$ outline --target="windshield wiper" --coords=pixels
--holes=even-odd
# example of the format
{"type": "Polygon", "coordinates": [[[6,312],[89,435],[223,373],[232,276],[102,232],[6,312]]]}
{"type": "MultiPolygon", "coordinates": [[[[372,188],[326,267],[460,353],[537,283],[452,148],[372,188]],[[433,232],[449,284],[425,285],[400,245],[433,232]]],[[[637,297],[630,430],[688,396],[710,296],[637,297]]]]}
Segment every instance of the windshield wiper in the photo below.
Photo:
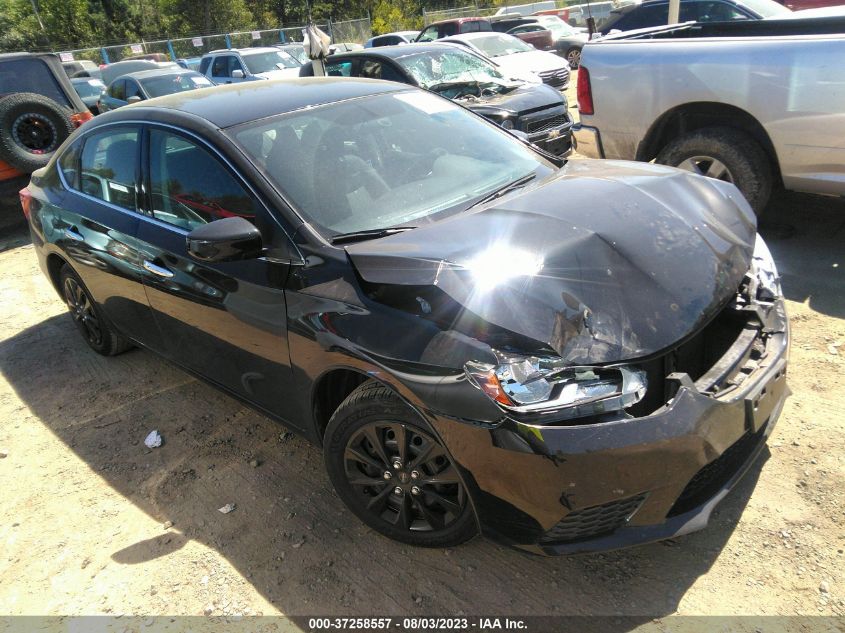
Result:
{"type": "Polygon", "coordinates": [[[460,81],[442,82],[429,86],[428,89],[435,92],[439,92],[450,88],[463,87],[475,87],[481,93],[481,87],[479,82],[474,80],[468,80],[466,81],[460,81]]]}
{"type": "Polygon", "coordinates": [[[380,238],[414,229],[417,227],[410,226],[405,227],[397,227],[365,230],[338,234],[333,236],[330,240],[332,244],[342,244],[380,238]]]}
{"type": "Polygon", "coordinates": [[[470,208],[489,202],[505,195],[516,189],[526,185],[527,183],[536,178],[536,174],[532,172],[506,184],[488,194],[468,207],[470,208]]]}

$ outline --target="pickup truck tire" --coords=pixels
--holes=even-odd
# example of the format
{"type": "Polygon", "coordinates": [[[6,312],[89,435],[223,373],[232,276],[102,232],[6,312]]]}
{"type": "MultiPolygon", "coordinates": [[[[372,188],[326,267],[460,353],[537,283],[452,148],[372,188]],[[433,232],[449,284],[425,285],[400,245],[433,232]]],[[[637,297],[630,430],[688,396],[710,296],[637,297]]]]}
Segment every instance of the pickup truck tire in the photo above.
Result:
{"type": "Polygon", "coordinates": [[[582,49],[579,47],[572,47],[566,51],[565,57],[569,63],[571,69],[576,69],[580,66],[580,62],[582,49]]]}
{"type": "Polygon", "coordinates": [[[770,162],[764,150],[750,135],[738,129],[727,127],[709,127],[699,129],[670,141],[658,154],[655,162],[672,166],[733,183],[743,194],[757,215],[761,213],[769,199],[773,184],[773,177],[770,162]]]}
{"type": "Polygon", "coordinates": [[[52,99],[33,93],[17,93],[0,98],[0,159],[24,173],[30,173],[46,165],[55,151],[73,131],[73,124],[67,111],[52,99]]]}

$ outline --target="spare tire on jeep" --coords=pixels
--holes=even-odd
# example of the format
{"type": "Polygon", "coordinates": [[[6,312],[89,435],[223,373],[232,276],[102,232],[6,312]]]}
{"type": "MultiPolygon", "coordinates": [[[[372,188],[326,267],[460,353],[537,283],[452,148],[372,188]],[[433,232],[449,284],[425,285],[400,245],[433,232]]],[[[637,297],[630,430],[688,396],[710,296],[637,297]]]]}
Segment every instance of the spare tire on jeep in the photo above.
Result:
{"type": "Polygon", "coordinates": [[[29,173],[46,165],[53,153],[73,131],[74,127],[67,110],[51,99],[34,93],[17,93],[0,98],[0,159],[22,172],[29,173]]]}

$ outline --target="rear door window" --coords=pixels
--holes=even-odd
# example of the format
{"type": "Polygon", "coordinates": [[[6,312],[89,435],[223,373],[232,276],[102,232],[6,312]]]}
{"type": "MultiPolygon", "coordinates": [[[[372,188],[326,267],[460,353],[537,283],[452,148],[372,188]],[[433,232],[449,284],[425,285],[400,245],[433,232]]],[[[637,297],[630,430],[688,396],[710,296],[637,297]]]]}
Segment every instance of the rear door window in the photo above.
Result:
{"type": "Polygon", "coordinates": [[[361,62],[359,70],[356,75],[364,78],[379,79],[403,83],[407,83],[407,79],[398,72],[391,64],[378,60],[365,59],[361,62]]]}
{"type": "Polygon", "coordinates": [[[661,25],[668,23],[668,3],[660,3],[651,5],[638,7],[625,15],[618,21],[608,26],[612,29],[618,29],[624,31],[661,25]]]}
{"type": "Polygon", "coordinates": [[[139,131],[134,127],[119,127],[92,134],[85,138],[80,164],[79,190],[87,194],[131,211],[138,211],[136,188],[139,131]]]}

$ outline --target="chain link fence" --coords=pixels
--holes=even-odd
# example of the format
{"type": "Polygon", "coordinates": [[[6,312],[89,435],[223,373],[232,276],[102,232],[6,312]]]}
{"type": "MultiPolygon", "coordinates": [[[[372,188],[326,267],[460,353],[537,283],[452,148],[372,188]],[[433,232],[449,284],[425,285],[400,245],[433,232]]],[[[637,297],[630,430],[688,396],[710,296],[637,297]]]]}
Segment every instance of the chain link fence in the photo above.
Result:
{"type": "MultiPolygon", "coordinates": [[[[106,64],[129,59],[153,56],[160,61],[172,61],[199,57],[213,50],[229,48],[244,48],[256,46],[268,46],[288,42],[303,42],[303,26],[187,37],[172,39],[164,39],[92,48],[78,49],[58,53],[63,61],[80,60],[89,60],[99,64],[106,64]]],[[[360,19],[325,23],[316,25],[332,37],[332,42],[343,42],[364,43],[372,34],[371,19],[368,17],[360,19]]]]}

